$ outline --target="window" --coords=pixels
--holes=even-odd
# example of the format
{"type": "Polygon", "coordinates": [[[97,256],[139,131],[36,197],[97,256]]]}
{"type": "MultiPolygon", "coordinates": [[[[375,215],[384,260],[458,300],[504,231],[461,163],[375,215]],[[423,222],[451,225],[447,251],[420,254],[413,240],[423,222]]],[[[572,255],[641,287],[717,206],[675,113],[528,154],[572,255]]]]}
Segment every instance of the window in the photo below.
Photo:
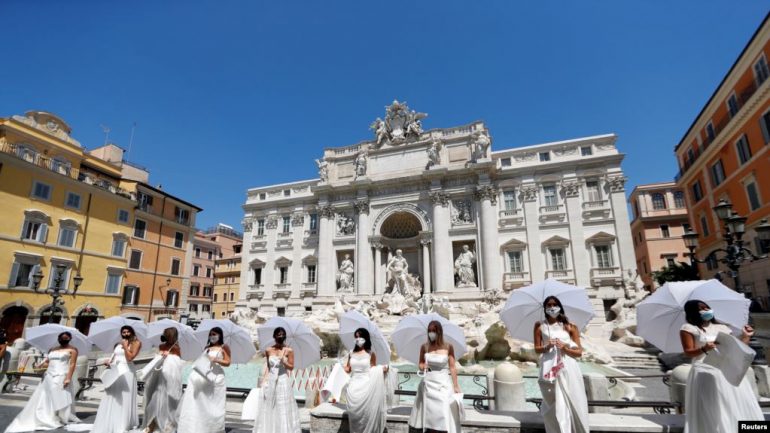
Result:
{"type": "Polygon", "coordinates": [[[208,304],[202,304],[201,307],[201,311],[205,313],[209,313],[211,310],[211,306],[208,304]]]}
{"type": "Polygon", "coordinates": [[[144,239],[145,237],[146,231],[146,227],[147,225],[145,221],[138,219],[136,219],[134,225],[134,236],[138,238],[144,239]]]}
{"type": "Polygon", "coordinates": [[[180,207],[175,207],[175,219],[177,223],[185,225],[188,225],[190,221],[190,214],[189,210],[178,208],[180,207]]]}
{"type": "Polygon", "coordinates": [[[170,271],[171,275],[179,275],[181,262],[179,259],[175,258],[174,257],[171,261],[171,269],[170,271]]]}
{"type": "Polygon", "coordinates": [[[212,295],[212,287],[208,286],[204,286],[203,291],[203,296],[205,297],[209,297],[209,299],[212,295]]]}
{"type": "Polygon", "coordinates": [[[710,121],[706,126],[706,132],[709,142],[714,140],[716,133],[715,135],[715,130],[712,122],[710,121]]]}
{"type": "Polygon", "coordinates": [[[108,273],[105,288],[105,294],[118,294],[120,289],[122,277],[120,273],[108,273]]]}
{"type": "Polygon", "coordinates": [[[545,206],[557,206],[558,202],[556,194],[556,189],[555,185],[543,185],[544,203],[545,206]]]}
{"type": "Polygon", "coordinates": [[[213,302],[216,302],[214,303],[218,302],[218,294],[215,293],[213,296],[213,302]]]}
{"type": "Polygon", "coordinates": [[[282,219],[283,224],[282,225],[282,232],[285,233],[289,233],[290,229],[290,217],[288,216],[284,216],[282,219]]]}
{"type": "Polygon", "coordinates": [[[736,144],[738,156],[740,163],[744,164],[750,159],[752,155],[750,146],[746,135],[742,135],[736,144]]]}
{"type": "Polygon", "coordinates": [[[190,296],[199,296],[200,292],[200,287],[197,285],[191,285],[190,288],[190,296]]]}
{"type": "Polygon", "coordinates": [[[254,268],[254,285],[259,285],[261,284],[262,268],[254,268]]]}
{"type": "Polygon", "coordinates": [[[309,215],[309,219],[310,217],[309,225],[309,229],[312,231],[316,231],[318,227],[318,215],[314,213],[309,215]]]}
{"type": "Polygon", "coordinates": [[[200,258],[201,251],[199,247],[198,249],[196,246],[195,251],[195,256],[196,258],[200,258]]]}
{"type": "Polygon", "coordinates": [[[152,212],[153,196],[147,194],[143,192],[139,191],[137,195],[138,206],[140,210],[147,212],[152,212]]]}
{"type": "Polygon", "coordinates": [[[514,210],[516,209],[516,205],[515,192],[514,190],[505,190],[503,193],[504,204],[505,210],[514,210]]]}
{"type": "Polygon", "coordinates": [[[551,255],[551,260],[552,270],[559,271],[566,270],[565,255],[563,248],[550,248],[549,251],[551,255]]]}
{"type": "Polygon", "coordinates": [[[685,206],[685,197],[683,192],[681,191],[676,191],[674,194],[674,200],[675,208],[684,208],[685,206]]]}
{"type": "Polygon", "coordinates": [[[207,278],[211,278],[213,274],[213,269],[209,267],[207,267],[206,270],[206,276],[207,278]]]}
{"type": "Polygon", "coordinates": [[[193,268],[193,276],[199,276],[200,268],[200,266],[198,265],[194,265],[193,268]]]}
{"type": "Polygon", "coordinates": [[[667,267],[674,267],[676,266],[675,259],[676,258],[672,257],[668,256],[670,257],[666,257],[667,267]]]}
{"type": "Polygon", "coordinates": [[[738,113],[739,109],[737,98],[734,92],[733,94],[731,94],[727,101],[728,111],[730,115],[730,117],[733,117],[738,113]]]}
{"type": "Polygon", "coordinates": [[[80,209],[81,203],[81,196],[78,194],[72,192],[68,192],[65,201],[65,206],[71,208],[76,209],[80,209]]]}
{"type": "Polygon", "coordinates": [[[596,255],[596,262],[598,268],[612,268],[612,258],[611,249],[609,245],[596,245],[594,247],[596,255]]]}
{"type": "Polygon", "coordinates": [[[284,307],[277,307],[277,316],[280,317],[284,317],[286,313],[286,308],[284,307]]]}
{"type": "Polygon", "coordinates": [[[539,160],[542,162],[546,162],[550,161],[550,152],[540,152],[539,155],[539,160]]]}
{"type": "Polygon", "coordinates": [[[72,264],[68,262],[56,262],[52,260],[51,263],[51,268],[48,277],[48,288],[55,288],[57,285],[57,280],[59,280],[58,285],[61,289],[66,291],[68,286],[70,273],[72,264]]]}
{"type": "Polygon", "coordinates": [[[168,307],[174,307],[178,306],[179,293],[176,290],[172,289],[167,291],[165,305],[168,307]]]}
{"type": "Polygon", "coordinates": [[[127,224],[129,221],[130,215],[128,211],[123,209],[119,209],[118,211],[117,222],[127,224]]]}
{"type": "Polygon", "coordinates": [[[770,110],[760,117],[760,124],[763,134],[765,143],[767,144],[770,143],[770,110]]]}
{"type": "Polygon", "coordinates": [[[666,209],[666,203],[664,195],[661,193],[653,193],[652,196],[653,209],[656,210],[661,210],[666,209]]]}
{"type": "Polygon", "coordinates": [[[692,189],[693,199],[693,203],[696,203],[700,201],[703,197],[703,193],[701,184],[699,180],[693,184],[692,189]]]}
{"type": "Polygon", "coordinates": [[[142,252],[138,250],[131,250],[131,253],[129,261],[129,268],[134,269],[140,269],[141,266],[142,252]]]}
{"type": "Polygon", "coordinates": [[[209,251],[208,250],[207,255],[208,260],[213,260],[213,251],[209,251]]]}
{"type": "Polygon", "coordinates": [[[718,268],[718,262],[715,255],[714,254],[710,254],[705,258],[707,270],[713,270],[718,268]]]}
{"type": "Polygon", "coordinates": [[[669,225],[663,224],[665,225],[660,225],[661,236],[664,238],[669,238],[670,236],[670,232],[669,225]]]}
{"type": "Polygon", "coordinates": [[[41,221],[42,218],[36,215],[28,216],[24,223],[22,233],[22,239],[30,240],[38,242],[44,243],[46,239],[48,226],[45,222],[41,221]]]}
{"type": "Polygon", "coordinates": [[[279,284],[287,284],[288,282],[288,267],[280,267],[279,270],[280,268],[279,284]]]}
{"type": "Polygon", "coordinates": [[[587,181],[586,184],[587,197],[587,201],[592,202],[601,201],[602,197],[600,187],[598,181],[587,181]]]}
{"type": "Polygon", "coordinates": [[[686,232],[690,231],[691,228],[690,224],[686,223],[684,223],[682,224],[683,232],[687,233],[686,232]]]}
{"type": "Polygon", "coordinates": [[[308,305],[309,306],[305,306],[305,311],[308,312],[312,312],[312,306],[308,305]]]}
{"type": "Polygon", "coordinates": [[[38,199],[47,201],[50,200],[52,187],[49,185],[41,182],[35,181],[33,184],[32,193],[32,197],[38,199]]]}
{"type": "Polygon", "coordinates": [[[198,311],[198,304],[189,304],[189,311],[193,313],[197,313],[198,311]]]}
{"type": "Polygon", "coordinates": [[[260,193],[259,195],[259,199],[261,200],[265,200],[266,198],[266,193],[260,193]]]}
{"type": "Polygon", "coordinates": [[[32,276],[39,270],[40,266],[34,263],[25,261],[23,262],[15,261],[12,267],[11,274],[9,281],[9,287],[24,287],[33,288],[33,280],[32,276]]]}
{"type": "Polygon", "coordinates": [[[60,228],[58,240],[57,244],[62,247],[74,248],[75,242],[77,232],[77,228],[67,225],[62,225],[60,228]]]}
{"type": "Polygon", "coordinates": [[[711,178],[713,186],[717,186],[721,184],[725,179],[725,175],[723,165],[721,159],[711,166],[711,178]]]}
{"type": "Polygon", "coordinates": [[[115,257],[123,257],[125,252],[126,243],[126,239],[122,237],[115,237],[112,244],[111,255],[115,257]]]}
{"type": "Polygon", "coordinates": [[[175,236],[174,245],[177,248],[182,248],[184,241],[184,234],[181,232],[175,232],[175,236]]]}
{"type": "Polygon", "coordinates": [[[704,237],[708,237],[710,234],[709,227],[707,219],[705,215],[701,215],[700,219],[701,229],[702,233],[704,237]]]}
{"type": "Polygon", "coordinates": [[[123,297],[122,302],[125,305],[137,305],[139,300],[139,287],[131,285],[127,285],[124,289],[123,297]]]}
{"type": "Polygon", "coordinates": [[[755,63],[753,68],[756,81],[758,86],[762,84],[770,75],[770,69],[768,66],[767,60],[763,54],[755,63]]]}
{"type": "Polygon", "coordinates": [[[505,158],[501,158],[501,166],[504,167],[510,167],[511,165],[511,158],[509,157],[505,158]]]}
{"type": "Polygon", "coordinates": [[[755,245],[755,251],[756,249],[758,255],[762,255],[770,253],[770,241],[762,241],[759,237],[755,237],[754,239],[755,245]]]}
{"type": "Polygon", "coordinates": [[[588,156],[592,155],[592,150],[591,146],[582,146],[581,149],[581,156],[588,156]]]}
{"type": "Polygon", "coordinates": [[[511,273],[519,273],[523,272],[523,267],[522,256],[521,251],[510,251],[507,253],[508,257],[509,267],[511,273]]]}
{"type": "Polygon", "coordinates": [[[291,193],[291,190],[289,189],[285,189],[283,190],[283,194],[285,197],[289,197],[291,193]]]}
{"type": "Polygon", "coordinates": [[[315,283],[316,281],[316,265],[308,265],[307,268],[307,279],[308,283],[315,283]]]}
{"type": "Polygon", "coordinates": [[[265,221],[264,219],[261,219],[257,220],[257,235],[260,236],[264,235],[265,225],[265,221]]]}
{"type": "Polygon", "coordinates": [[[756,210],[761,207],[761,202],[756,184],[753,180],[746,183],[745,187],[751,209],[752,211],[756,210]]]}
{"type": "Polygon", "coordinates": [[[687,151],[687,161],[690,165],[691,164],[695,161],[695,152],[693,148],[691,146],[687,151]]]}

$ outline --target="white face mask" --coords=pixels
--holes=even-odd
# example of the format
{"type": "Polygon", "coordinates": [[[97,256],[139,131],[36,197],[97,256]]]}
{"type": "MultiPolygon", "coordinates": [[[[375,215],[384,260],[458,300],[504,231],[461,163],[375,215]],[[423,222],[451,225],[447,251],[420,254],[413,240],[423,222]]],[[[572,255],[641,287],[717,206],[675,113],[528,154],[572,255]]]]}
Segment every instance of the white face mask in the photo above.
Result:
{"type": "Polygon", "coordinates": [[[212,344],[217,344],[219,341],[219,336],[217,335],[213,336],[209,336],[209,343],[212,344]]]}
{"type": "Polygon", "coordinates": [[[546,315],[547,313],[550,317],[555,318],[561,313],[561,308],[557,307],[559,306],[555,306],[546,309],[546,315]]]}
{"type": "Polygon", "coordinates": [[[366,342],[367,341],[363,338],[359,338],[361,337],[355,339],[356,346],[363,348],[366,342]]]}
{"type": "Polygon", "coordinates": [[[435,332],[428,332],[428,337],[431,342],[435,342],[437,337],[437,333],[435,332]]]}

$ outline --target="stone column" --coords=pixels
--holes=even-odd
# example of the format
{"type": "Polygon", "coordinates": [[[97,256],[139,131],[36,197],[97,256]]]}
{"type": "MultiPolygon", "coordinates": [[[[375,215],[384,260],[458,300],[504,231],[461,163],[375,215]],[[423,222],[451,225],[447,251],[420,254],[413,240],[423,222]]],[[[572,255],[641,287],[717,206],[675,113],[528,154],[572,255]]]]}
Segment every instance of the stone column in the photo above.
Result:
{"type": "Polygon", "coordinates": [[[434,274],[433,276],[434,292],[447,292],[453,288],[453,271],[452,248],[449,238],[449,213],[448,204],[449,198],[447,194],[439,190],[431,191],[430,195],[433,205],[433,264],[434,274]]]}
{"type": "MultiPolygon", "coordinates": [[[[562,182],[561,187],[561,192],[563,193],[566,212],[566,217],[569,225],[570,239],[575,240],[581,240],[585,239],[583,227],[582,209],[579,196],[582,182],[573,179],[562,182]]],[[[591,251],[587,251],[580,242],[576,243],[573,240],[570,245],[570,249],[572,254],[572,259],[568,266],[573,270],[573,274],[575,278],[576,285],[586,287],[591,287],[591,261],[590,257],[591,251]]]]}
{"type": "Polygon", "coordinates": [[[375,250],[374,273],[374,294],[382,294],[384,291],[384,278],[382,274],[382,252],[383,244],[378,240],[372,240],[371,244],[375,250]]]}
{"type": "Polygon", "coordinates": [[[625,191],[624,186],[627,178],[621,174],[615,174],[606,178],[607,188],[609,192],[609,201],[612,208],[612,213],[615,226],[618,257],[619,263],[616,264],[620,269],[621,274],[624,278],[633,276],[636,272],[636,260],[625,197],[625,191]]]}
{"type": "Polygon", "coordinates": [[[355,258],[355,267],[356,271],[355,276],[355,287],[358,294],[374,294],[373,279],[373,272],[372,253],[369,238],[369,201],[366,199],[360,199],[353,204],[357,215],[355,258]]]}
{"type": "Polygon", "coordinates": [[[482,256],[482,273],[483,281],[482,290],[502,289],[502,274],[500,270],[500,258],[498,238],[497,219],[497,189],[492,185],[482,185],[477,187],[476,192],[476,197],[480,204],[481,247],[480,252],[482,256]]]}
{"type": "Polygon", "coordinates": [[[431,274],[432,270],[430,260],[430,251],[429,247],[431,240],[429,237],[423,237],[420,241],[422,248],[422,259],[423,279],[422,283],[423,287],[423,293],[430,293],[431,278],[431,274]]]}
{"type": "Polygon", "coordinates": [[[334,220],[334,209],[329,205],[318,205],[318,214],[320,219],[319,226],[318,257],[318,294],[321,296],[333,296],[336,291],[335,277],[336,273],[336,269],[334,269],[333,251],[334,220]]]}
{"type": "Polygon", "coordinates": [[[529,273],[532,283],[544,280],[546,267],[543,257],[539,232],[538,209],[537,196],[538,198],[538,189],[536,185],[532,184],[525,184],[520,187],[520,199],[522,203],[525,225],[527,241],[527,247],[526,252],[529,259],[529,273]]]}

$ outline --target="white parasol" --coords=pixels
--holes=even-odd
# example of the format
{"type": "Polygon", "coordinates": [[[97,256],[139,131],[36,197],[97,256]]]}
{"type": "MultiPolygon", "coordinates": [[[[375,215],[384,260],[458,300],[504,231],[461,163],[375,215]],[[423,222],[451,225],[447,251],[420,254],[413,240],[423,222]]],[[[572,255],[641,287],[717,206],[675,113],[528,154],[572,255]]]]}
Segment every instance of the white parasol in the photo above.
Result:
{"type": "Polygon", "coordinates": [[[376,354],[377,364],[383,365],[387,365],[390,360],[391,353],[389,344],[377,326],[372,321],[356,310],[350,310],[343,315],[340,320],[340,339],[348,350],[353,350],[355,346],[355,331],[360,328],[364,328],[369,332],[372,345],[372,351],[376,354]]]}
{"type": "Polygon", "coordinates": [[[162,343],[160,338],[166,328],[175,328],[178,333],[178,344],[180,351],[181,359],[189,361],[195,360],[200,355],[203,350],[204,346],[200,340],[194,336],[194,330],[190,327],[174,320],[165,318],[156,321],[149,324],[148,329],[147,339],[153,346],[157,347],[162,343]]]}
{"type": "Polygon", "coordinates": [[[69,332],[72,336],[70,343],[78,352],[78,356],[82,356],[86,355],[91,351],[92,345],[91,341],[77,329],[57,324],[50,324],[50,323],[26,329],[26,334],[27,342],[45,354],[53,348],[58,346],[58,336],[64,332],[69,332]]]}
{"type": "Polygon", "coordinates": [[[467,350],[465,342],[465,337],[462,329],[445,318],[435,313],[421,314],[407,316],[400,321],[391,335],[391,339],[399,356],[415,364],[419,364],[419,354],[422,346],[428,343],[428,326],[431,321],[437,321],[442,325],[444,342],[453,345],[455,358],[458,359],[464,355],[467,350]]]}
{"type": "Polygon", "coordinates": [[[292,348],[294,352],[294,361],[295,369],[304,369],[320,359],[320,340],[307,325],[297,319],[281,317],[273,317],[258,329],[258,336],[261,350],[264,350],[275,344],[273,337],[274,330],[278,327],[284,328],[286,332],[286,339],[284,344],[292,348]]]}
{"type": "Polygon", "coordinates": [[[239,364],[243,364],[247,363],[257,355],[257,352],[248,330],[236,324],[228,319],[204,319],[198,326],[194,334],[199,343],[205,346],[208,345],[208,336],[211,328],[218,327],[222,329],[224,336],[224,344],[227,344],[231,353],[231,363],[239,364]]]}
{"type": "Polygon", "coordinates": [[[115,316],[104,320],[97,321],[91,324],[88,337],[100,350],[107,352],[112,352],[114,348],[121,340],[120,328],[124,326],[129,326],[133,328],[138,339],[143,343],[143,351],[151,346],[147,340],[147,325],[143,322],[139,320],[125,318],[120,316],[115,316]]]}

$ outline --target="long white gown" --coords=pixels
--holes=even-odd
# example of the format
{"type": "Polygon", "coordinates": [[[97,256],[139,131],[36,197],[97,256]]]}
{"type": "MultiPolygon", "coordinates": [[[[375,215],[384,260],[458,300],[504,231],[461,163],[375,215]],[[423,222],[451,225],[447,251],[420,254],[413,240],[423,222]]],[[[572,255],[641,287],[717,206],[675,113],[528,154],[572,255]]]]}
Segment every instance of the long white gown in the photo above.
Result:
{"type": "MultiPolygon", "coordinates": [[[[190,373],[182,401],[179,417],[179,423],[177,431],[181,433],[225,433],[226,387],[224,368],[217,363],[212,362],[209,380],[193,369],[190,373]]],[[[206,350],[201,356],[211,361],[223,357],[222,347],[213,347],[206,350]]]]}
{"type": "MultiPolygon", "coordinates": [[[[541,355],[539,385],[543,399],[540,410],[544,419],[545,433],[582,433],[589,432],[587,399],[581,371],[576,360],[553,347],[551,350],[541,355]],[[550,364],[556,357],[564,363],[559,371],[554,381],[543,380],[543,370],[544,364],[550,364]]],[[[568,346],[576,347],[568,332],[561,323],[550,324],[542,322],[540,328],[542,340],[546,342],[552,339],[559,339],[568,346]]]]}
{"type": "MultiPolygon", "coordinates": [[[[713,366],[703,363],[706,355],[702,354],[693,359],[691,370],[688,377],[685,394],[685,433],[734,433],[739,420],[744,421],[754,420],[763,421],[764,417],[749,381],[745,377],[738,387],[734,386],[727,381],[721,371],[713,366]]],[[[706,343],[714,341],[719,332],[731,334],[731,329],[725,325],[712,323],[702,329],[687,323],[680,328],[693,335],[697,349],[703,347],[706,343]]]]}
{"type": "Polygon", "coordinates": [[[364,351],[362,355],[353,353],[350,358],[351,375],[347,385],[345,395],[350,433],[382,433],[386,427],[387,405],[387,394],[382,365],[371,367],[371,355],[364,351]]]}
{"type": "Polygon", "coordinates": [[[293,392],[290,379],[280,357],[274,356],[269,356],[268,360],[270,367],[268,379],[263,391],[264,398],[255,422],[253,432],[258,433],[300,433],[301,430],[298,407],[293,392]]]}
{"type": "Polygon", "coordinates": [[[448,355],[442,354],[427,353],[424,358],[429,370],[418,387],[417,393],[408,424],[411,427],[424,430],[429,429],[454,433],[461,432],[460,414],[454,397],[453,386],[449,368],[448,355]]]}
{"type": "Polygon", "coordinates": [[[97,414],[92,429],[93,433],[123,433],[139,425],[137,409],[137,383],[134,363],[127,361],[122,345],[117,345],[113,352],[113,358],[109,368],[116,369],[122,377],[117,380],[108,388],[104,389],[104,394],[97,410],[97,414]]]}
{"type": "Polygon", "coordinates": [[[71,412],[72,405],[56,411],[53,404],[52,395],[58,393],[68,393],[70,398],[74,403],[75,385],[76,381],[74,376],[68,386],[64,387],[63,383],[70,366],[71,352],[62,350],[55,350],[48,354],[49,364],[42,381],[38,386],[23,409],[6,429],[5,433],[24,432],[38,430],[52,430],[58,428],[71,421],[76,421],[71,412]]]}
{"type": "MultiPolygon", "coordinates": [[[[182,394],[182,370],[184,365],[180,357],[174,354],[167,354],[160,368],[150,368],[144,376],[144,407],[143,428],[147,427],[154,421],[157,426],[157,430],[164,433],[176,431],[182,394]]],[[[156,355],[160,359],[163,355],[156,355]]]]}

